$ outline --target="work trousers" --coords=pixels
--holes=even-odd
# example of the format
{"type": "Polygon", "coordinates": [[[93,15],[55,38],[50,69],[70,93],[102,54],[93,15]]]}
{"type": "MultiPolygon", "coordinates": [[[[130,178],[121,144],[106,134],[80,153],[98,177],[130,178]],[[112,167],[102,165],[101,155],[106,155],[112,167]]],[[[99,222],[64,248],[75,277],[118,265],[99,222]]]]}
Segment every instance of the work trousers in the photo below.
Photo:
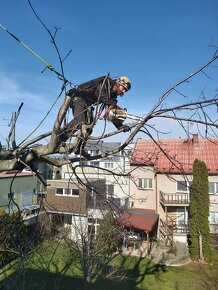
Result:
{"type": "MultiPolygon", "coordinates": [[[[73,120],[68,123],[63,129],[62,134],[61,132],[60,139],[61,141],[65,141],[71,137],[78,129],[81,129],[83,123],[88,124],[89,124],[93,121],[92,112],[87,104],[84,99],[83,99],[79,97],[74,97],[71,105],[73,116],[73,120]]],[[[91,134],[91,130],[89,133],[91,134]]]]}

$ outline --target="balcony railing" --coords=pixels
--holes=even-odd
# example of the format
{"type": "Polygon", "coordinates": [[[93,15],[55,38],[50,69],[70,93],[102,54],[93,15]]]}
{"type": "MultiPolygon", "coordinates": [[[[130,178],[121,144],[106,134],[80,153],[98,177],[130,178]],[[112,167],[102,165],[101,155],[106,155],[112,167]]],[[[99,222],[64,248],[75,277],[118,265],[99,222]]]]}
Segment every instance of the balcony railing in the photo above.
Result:
{"type": "Polygon", "coordinates": [[[188,223],[186,224],[175,226],[173,227],[173,231],[174,235],[176,233],[182,234],[186,234],[189,233],[189,225],[188,223]]]}
{"type": "Polygon", "coordinates": [[[214,233],[218,234],[218,224],[209,224],[210,228],[210,232],[213,233],[214,233]]]}
{"type": "Polygon", "coordinates": [[[176,221],[169,219],[169,216],[168,219],[165,221],[164,221],[160,219],[160,233],[162,234],[166,234],[164,235],[168,237],[169,241],[171,236],[172,237],[175,234],[185,234],[189,233],[189,222],[183,223],[178,224],[176,221]]]}
{"type": "Polygon", "coordinates": [[[184,194],[186,193],[181,194],[175,193],[176,194],[165,193],[161,191],[160,192],[160,201],[165,205],[189,205],[190,201],[190,199],[189,194],[184,194]]]}
{"type": "Polygon", "coordinates": [[[124,210],[128,209],[129,205],[129,198],[122,199],[120,198],[112,197],[108,197],[108,200],[110,207],[116,211],[117,210],[124,210]]]}

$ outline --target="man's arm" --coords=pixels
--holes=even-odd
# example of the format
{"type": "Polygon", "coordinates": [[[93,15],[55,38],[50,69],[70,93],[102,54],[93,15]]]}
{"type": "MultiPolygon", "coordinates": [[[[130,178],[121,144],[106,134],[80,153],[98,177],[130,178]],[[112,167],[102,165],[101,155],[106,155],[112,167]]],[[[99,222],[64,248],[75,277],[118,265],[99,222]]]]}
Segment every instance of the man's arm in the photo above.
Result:
{"type": "Polygon", "coordinates": [[[98,84],[95,91],[95,95],[97,99],[101,103],[111,106],[111,105],[115,106],[117,104],[117,100],[116,98],[112,98],[111,93],[111,81],[108,77],[107,79],[104,79],[103,82],[98,84]]]}

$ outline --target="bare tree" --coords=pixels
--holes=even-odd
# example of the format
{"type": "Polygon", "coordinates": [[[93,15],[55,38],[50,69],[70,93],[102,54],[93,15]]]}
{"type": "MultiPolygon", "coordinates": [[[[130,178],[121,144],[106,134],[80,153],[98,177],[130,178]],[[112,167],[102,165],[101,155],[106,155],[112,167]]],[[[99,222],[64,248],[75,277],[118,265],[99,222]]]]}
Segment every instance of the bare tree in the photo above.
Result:
{"type": "MultiPolygon", "coordinates": [[[[153,140],[154,131],[157,137],[160,133],[155,126],[155,120],[162,119],[170,119],[178,123],[187,135],[186,123],[192,123],[198,126],[204,126],[204,130],[199,130],[201,135],[203,135],[207,138],[211,138],[211,136],[217,136],[218,120],[217,122],[216,114],[210,114],[211,110],[217,111],[218,103],[218,98],[216,93],[214,97],[208,97],[202,93],[198,100],[185,103],[180,105],[167,107],[166,102],[170,95],[174,93],[178,93],[179,86],[189,81],[199,74],[204,74],[205,77],[208,77],[205,72],[206,68],[211,67],[218,59],[217,52],[212,58],[194,72],[172,86],[163,93],[155,104],[150,112],[140,118],[141,119],[131,125],[132,131],[126,140],[119,148],[113,151],[104,153],[96,156],[92,156],[90,160],[98,159],[110,155],[112,155],[124,149],[135,137],[139,132],[143,132],[153,140]],[[154,124],[150,125],[151,119],[154,124]]],[[[67,159],[59,160],[51,157],[52,154],[59,153],[65,153],[69,151],[72,151],[75,146],[74,144],[67,144],[63,145],[58,142],[58,137],[61,132],[62,125],[71,102],[71,98],[66,95],[61,106],[51,132],[48,132],[22,144],[19,146],[13,146],[7,149],[1,149],[0,154],[0,171],[11,170],[22,170],[27,166],[31,168],[37,175],[37,161],[42,160],[56,166],[60,166],[69,162],[67,159]],[[36,146],[38,142],[48,136],[50,136],[50,140],[47,145],[36,146]]],[[[121,129],[113,132],[94,137],[89,135],[89,139],[94,140],[98,140],[123,133],[121,129]]],[[[77,158],[73,158],[70,162],[80,160],[77,158]]],[[[14,123],[12,127],[16,127],[14,123]]],[[[62,87],[62,93],[64,90],[62,87]]]]}
{"type": "MultiPolygon", "coordinates": [[[[76,233],[77,239],[76,241],[71,239],[66,239],[66,242],[70,250],[73,257],[74,263],[77,268],[82,272],[84,284],[85,286],[89,283],[93,281],[100,273],[102,274],[103,272],[108,273],[109,262],[115,257],[116,250],[118,246],[118,240],[119,226],[116,222],[111,211],[106,211],[108,212],[104,214],[104,218],[100,222],[98,226],[98,230],[95,229],[94,224],[90,224],[88,229],[79,219],[73,221],[73,227],[76,233]]],[[[121,278],[120,271],[117,271],[117,275],[121,278]]],[[[91,220],[92,216],[89,217],[91,220]]]]}
{"type": "MultiPolygon", "coordinates": [[[[187,84],[191,85],[191,81],[196,77],[200,76],[206,80],[210,81],[210,76],[207,71],[217,69],[216,64],[218,57],[216,49],[215,54],[206,62],[190,74],[171,86],[158,97],[151,110],[130,125],[132,131],[121,145],[115,150],[105,152],[90,158],[91,161],[113,155],[121,151],[129,145],[139,133],[143,133],[151,139],[167,157],[174,166],[179,167],[182,174],[182,167],[176,160],[168,155],[155,140],[162,133],[167,134],[167,131],[161,132],[156,125],[160,120],[167,119],[171,120],[179,124],[185,134],[189,135],[188,123],[195,124],[201,135],[209,139],[217,136],[218,121],[217,117],[218,101],[217,90],[215,90],[212,96],[209,96],[202,90],[199,96],[194,100],[192,96],[188,96],[183,91],[183,85],[187,84]],[[182,103],[175,105],[169,102],[171,95],[176,99],[182,96],[182,103]]],[[[63,100],[55,121],[52,130],[32,139],[28,136],[22,144],[17,145],[14,134],[18,117],[20,113],[21,105],[16,113],[14,113],[8,138],[7,147],[0,146],[0,171],[9,171],[16,170],[21,171],[28,166],[46,186],[46,182],[38,172],[38,162],[42,160],[50,164],[60,167],[65,164],[80,161],[81,157],[66,158],[58,159],[51,155],[60,154],[64,154],[73,151],[75,147],[74,138],[81,138],[77,135],[72,137],[73,143],[60,143],[58,138],[65,123],[65,119],[71,103],[71,98],[66,94],[66,88],[72,83],[65,78],[63,63],[70,53],[62,59],[56,41],[56,36],[58,29],[52,34],[35,12],[29,0],[28,1],[36,16],[49,34],[57,53],[61,68],[61,73],[59,73],[47,65],[46,67],[57,74],[62,83],[58,98],[62,96],[63,100]],[[37,144],[46,137],[50,138],[48,144],[44,145],[37,144]]],[[[80,242],[76,243],[69,239],[64,234],[58,242],[58,246],[65,239],[70,249],[75,264],[79,265],[80,270],[82,270],[84,275],[84,280],[86,283],[94,279],[113,257],[116,244],[117,228],[114,226],[109,233],[107,230],[107,222],[113,224],[112,220],[106,218],[101,225],[101,229],[94,238],[92,234],[92,229],[89,231],[79,228],[77,224],[74,225],[80,237],[80,242]]],[[[102,132],[101,136],[89,136],[87,140],[102,140],[112,136],[116,136],[122,134],[123,130],[118,130],[108,133],[102,132]]],[[[47,271],[53,258],[53,255],[50,260],[42,263],[47,271]]],[[[95,116],[98,116],[98,104],[97,104],[95,116]]],[[[97,118],[94,118],[94,122],[91,126],[95,125],[97,118]]],[[[39,258],[43,260],[43,254],[39,258]]]]}
{"type": "MultiPolygon", "coordinates": [[[[203,65],[186,77],[174,84],[161,95],[154,104],[152,109],[146,114],[130,125],[132,132],[118,149],[95,156],[90,157],[93,160],[112,155],[124,149],[135,137],[139,132],[143,132],[154,141],[153,135],[158,138],[161,133],[155,125],[160,120],[169,119],[179,124],[186,134],[190,134],[186,124],[195,124],[199,130],[200,134],[207,138],[217,136],[217,131],[218,123],[216,115],[217,111],[218,103],[217,91],[215,90],[213,96],[208,96],[202,91],[196,100],[181,91],[184,84],[191,84],[192,80],[200,75],[207,80],[211,78],[207,71],[209,68],[213,70],[218,69],[215,65],[218,57],[216,48],[215,55],[203,65]],[[167,103],[172,95],[176,99],[182,96],[183,100],[182,104],[175,105],[167,103]]],[[[58,136],[60,135],[63,126],[66,125],[66,115],[71,103],[71,97],[66,95],[66,87],[72,83],[66,79],[64,71],[64,62],[71,52],[70,50],[65,57],[61,56],[56,40],[56,36],[59,29],[55,27],[55,33],[51,32],[36,12],[33,7],[30,0],[28,0],[29,5],[40,23],[48,33],[51,41],[57,53],[61,69],[61,73],[57,72],[53,67],[44,61],[42,62],[46,65],[45,69],[49,69],[58,75],[62,82],[61,90],[58,96],[64,95],[64,98],[54,123],[52,131],[43,134],[37,137],[27,141],[28,137],[20,144],[16,146],[15,133],[16,122],[22,106],[22,103],[17,113],[14,113],[11,128],[8,139],[8,144],[7,148],[0,146],[0,172],[3,171],[17,170],[22,171],[25,167],[29,167],[40,179],[46,186],[46,183],[37,172],[37,164],[41,159],[48,163],[59,167],[67,163],[78,161],[78,157],[70,160],[53,158],[53,154],[71,152],[75,149],[75,142],[64,144],[59,142],[58,136]],[[48,144],[44,145],[38,146],[38,142],[46,137],[50,138],[48,144]]],[[[93,140],[98,140],[121,134],[123,129],[108,133],[103,132],[101,136],[89,136],[88,139],[93,140]]],[[[93,127],[97,120],[99,106],[97,104],[94,122],[89,126],[93,127]]],[[[77,141],[81,138],[77,133],[77,141]]]]}

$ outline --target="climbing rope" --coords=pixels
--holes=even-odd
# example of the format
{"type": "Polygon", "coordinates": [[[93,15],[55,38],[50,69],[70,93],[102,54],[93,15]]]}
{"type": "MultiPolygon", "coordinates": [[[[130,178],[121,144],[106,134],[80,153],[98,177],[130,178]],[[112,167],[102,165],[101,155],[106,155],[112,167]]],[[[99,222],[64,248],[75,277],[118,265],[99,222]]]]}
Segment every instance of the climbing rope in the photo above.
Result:
{"type": "Polygon", "coordinates": [[[62,74],[55,70],[55,68],[53,67],[46,61],[35,52],[28,46],[17,37],[1,24],[0,23],[0,28],[1,28],[7,33],[21,45],[31,53],[46,66],[49,70],[53,72],[62,80],[66,83],[68,82],[64,77],[62,74]]]}

